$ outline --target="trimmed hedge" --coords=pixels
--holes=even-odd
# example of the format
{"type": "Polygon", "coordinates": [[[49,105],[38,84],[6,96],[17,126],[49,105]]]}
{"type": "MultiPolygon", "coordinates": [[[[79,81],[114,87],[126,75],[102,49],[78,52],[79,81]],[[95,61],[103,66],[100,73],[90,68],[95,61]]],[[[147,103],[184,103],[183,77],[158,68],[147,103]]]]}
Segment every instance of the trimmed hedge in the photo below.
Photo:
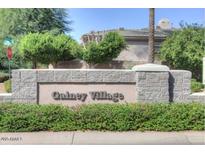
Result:
{"type": "Polygon", "coordinates": [[[4,103],[0,105],[0,132],[16,132],[39,131],[62,131],[85,130],[98,130],[103,131],[107,130],[112,131],[128,131],[132,130],[149,131],[171,131],[194,130],[204,130],[205,114],[204,115],[205,108],[205,104],[196,103],[184,104],[186,103],[176,104],[108,104],[101,104],[85,105],[74,108],[67,107],[58,105],[38,105],[20,104],[4,103]]]}

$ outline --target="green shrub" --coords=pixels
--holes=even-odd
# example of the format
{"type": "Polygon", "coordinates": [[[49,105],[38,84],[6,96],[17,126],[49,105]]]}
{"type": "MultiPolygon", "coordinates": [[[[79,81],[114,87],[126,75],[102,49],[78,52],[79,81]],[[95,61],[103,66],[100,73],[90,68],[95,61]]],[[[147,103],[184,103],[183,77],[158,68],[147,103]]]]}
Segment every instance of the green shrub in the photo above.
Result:
{"type": "Polygon", "coordinates": [[[202,59],[205,55],[204,49],[205,45],[204,37],[205,29],[202,25],[193,24],[189,25],[185,25],[181,24],[181,28],[174,30],[174,32],[168,37],[166,39],[162,44],[160,50],[160,54],[161,60],[165,61],[171,68],[178,69],[185,69],[191,71],[194,78],[198,80],[202,80],[202,59]]]}
{"type": "Polygon", "coordinates": [[[5,103],[0,105],[0,132],[38,131],[62,131],[85,130],[94,130],[123,131],[137,130],[146,131],[171,131],[194,130],[205,130],[204,127],[205,113],[204,115],[205,106],[204,104],[196,103],[191,103],[187,104],[183,103],[179,104],[133,104],[99,104],[87,105],[81,106],[77,108],[71,108],[63,106],[58,105],[40,105],[18,104],[5,103]]]}
{"type": "Polygon", "coordinates": [[[99,105],[95,105],[85,106],[80,109],[77,114],[77,123],[78,129],[88,130],[105,130],[118,131],[141,130],[166,131],[193,130],[204,130],[204,121],[205,117],[204,112],[205,106],[200,104],[140,104],[118,105],[115,104],[111,105],[99,105]]]}
{"type": "Polygon", "coordinates": [[[9,74],[8,73],[0,72],[0,83],[5,81],[9,79],[9,74]]]}
{"type": "Polygon", "coordinates": [[[6,92],[11,93],[11,80],[8,80],[4,82],[4,85],[6,92]]]}
{"type": "Polygon", "coordinates": [[[99,43],[93,42],[87,43],[85,49],[81,50],[78,50],[74,55],[79,58],[85,61],[92,66],[95,64],[101,63],[108,62],[115,58],[119,55],[122,50],[126,48],[126,44],[124,39],[121,35],[116,32],[110,32],[105,35],[105,37],[99,43]]]}
{"type": "Polygon", "coordinates": [[[51,63],[55,65],[58,61],[63,60],[69,60],[74,59],[73,54],[77,52],[78,51],[80,47],[79,47],[78,43],[69,36],[65,34],[54,35],[54,34],[48,32],[46,33],[30,33],[22,37],[19,44],[18,43],[18,48],[22,56],[23,56],[25,60],[30,61],[33,63],[33,68],[36,68],[38,62],[39,63],[45,64],[49,64],[51,63]]]}
{"type": "MultiPolygon", "coordinates": [[[[0,131],[12,131],[10,132],[17,131],[39,131],[52,130],[52,128],[56,128],[54,129],[57,130],[62,126],[58,126],[62,123],[63,123],[68,126],[73,126],[72,122],[73,120],[73,112],[69,109],[62,106],[46,105],[35,105],[17,104],[13,104],[7,103],[9,104],[1,104],[0,111],[0,131]]],[[[71,129],[73,128],[67,127],[67,129],[71,129]]]]}
{"type": "Polygon", "coordinates": [[[196,79],[192,79],[191,82],[191,88],[192,92],[198,92],[202,91],[202,90],[204,87],[202,83],[196,81],[196,79]]]}

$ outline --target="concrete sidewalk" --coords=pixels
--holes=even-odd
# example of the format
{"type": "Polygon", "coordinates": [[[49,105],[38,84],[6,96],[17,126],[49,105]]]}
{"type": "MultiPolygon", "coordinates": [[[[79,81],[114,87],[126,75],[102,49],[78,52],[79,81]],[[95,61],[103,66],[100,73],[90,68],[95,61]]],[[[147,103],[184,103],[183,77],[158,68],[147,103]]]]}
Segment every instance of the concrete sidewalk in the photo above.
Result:
{"type": "Polygon", "coordinates": [[[135,131],[123,132],[109,132],[87,131],[85,132],[77,131],[75,132],[35,132],[13,133],[0,133],[0,144],[36,144],[69,144],[67,145],[73,144],[77,145],[88,144],[94,145],[99,144],[123,144],[127,145],[132,144],[132,145],[139,144],[155,144],[159,145],[174,144],[205,144],[205,132],[190,131],[176,132],[139,132],[135,131]]]}

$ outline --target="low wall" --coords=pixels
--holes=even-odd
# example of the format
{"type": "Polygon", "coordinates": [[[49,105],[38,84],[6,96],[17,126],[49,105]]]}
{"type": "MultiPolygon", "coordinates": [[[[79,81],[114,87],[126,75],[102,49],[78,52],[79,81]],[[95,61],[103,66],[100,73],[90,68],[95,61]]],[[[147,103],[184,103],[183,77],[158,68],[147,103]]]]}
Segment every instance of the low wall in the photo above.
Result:
{"type": "Polygon", "coordinates": [[[196,93],[192,94],[188,97],[188,101],[191,102],[201,102],[205,103],[205,93],[201,93],[203,92],[200,93],[196,93]]]}
{"type": "Polygon", "coordinates": [[[182,70],[170,70],[169,73],[169,93],[170,99],[168,99],[172,102],[188,101],[191,93],[191,76],[192,76],[190,71],[182,70]]]}
{"type": "MultiPolygon", "coordinates": [[[[12,79],[12,96],[13,102],[23,102],[46,103],[53,103],[51,102],[38,102],[43,99],[38,96],[48,95],[45,89],[49,90],[49,87],[53,89],[57,89],[57,92],[67,93],[66,88],[70,93],[70,91],[76,94],[79,93],[88,93],[91,91],[86,91],[87,88],[95,92],[99,85],[104,85],[103,89],[98,89],[98,92],[104,91],[108,91],[112,88],[112,93],[120,91],[117,86],[115,91],[114,89],[113,91],[112,86],[117,85],[122,88],[131,87],[131,88],[135,87],[135,72],[128,70],[96,70],[88,69],[90,70],[76,69],[54,69],[36,70],[32,70],[23,69],[19,70],[13,70],[12,73],[13,78],[12,79]],[[44,85],[44,92],[38,90],[43,89],[44,85]],[[85,87],[80,87],[81,85],[85,85],[85,87]],[[61,87],[66,85],[68,87],[61,87]],[[93,85],[95,85],[94,87],[93,89],[93,85]],[[53,87],[50,86],[53,85],[53,87]]],[[[54,91],[50,91],[50,96],[54,91]]],[[[132,91],[133,96],[136,92],[132,91]]],[[[52,98],[47,97],[49,101],[52,98]]],[[[131,101],[129,97],[133,97],[129,95],[130,96],[127,98],[131,101]]],[[[124,89],[124,93],[128,90],[124,89]]],[[[135,99],[131,100],[135,102],[135,99]]],[[[53,100],[55,104],[56,101],[53,100]]],[[[98,100],[101,101],[103,100],[98,100]]],[[[107,101],[109,100],[104,100],[107,101]]]]}
{"type": "MultiPolygon", "coordinates": [[[[115,60],[111,60],[113,61],[97,64],[95,64],[95,65],[91,67],[97,69],[129,69],[136,65],[144,64],[148,62],[146,61],[125,61],[115,60]]],[[[65,68],[68,69],[84,69],[89,68],[89,64],[88,64],[84,61],[75,59],[75,60],[66,61],[62,61],[58,62],[56,66],[54,67],[58,69],[64,68],[63,69],[65,68]]]]}
{"type": "Polygon", "coordinates": [[[144,72],[145,71],[136,71],[136,88],[137,102],[169,102],[169,83],[168,85],[169,73],[166,71],[155,71],[155,72],[146,70],[148,71],[144,72]]]}
{"type": "Polygon", "coordinates": [[[26,69],[12,70],[12,94],[8,96],[0,95],[0,102],[9,102],[7,101],[46,104],[50,103],[74,105],[90,103],[96,102],[101,103],[116,103],[145,102],[163,102],[167,103],[172,102],[188,102],[197,100],[203,102],[204,100],[204,96],[196,97],[191,95],[191,72],[183,70],[171,70],[167,67],[162,65],[156,65],[146,64],[144,65],[138,65],[131,70],[113,69],[35,69],[26,69]]]}

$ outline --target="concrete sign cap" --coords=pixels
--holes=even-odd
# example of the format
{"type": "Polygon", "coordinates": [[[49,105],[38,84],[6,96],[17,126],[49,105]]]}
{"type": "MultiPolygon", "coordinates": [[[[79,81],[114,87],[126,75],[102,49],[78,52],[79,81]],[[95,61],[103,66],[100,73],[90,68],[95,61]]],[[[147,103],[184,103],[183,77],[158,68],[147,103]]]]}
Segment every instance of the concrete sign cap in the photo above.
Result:
{"type": "Polygon", "coordinates": [[[153,72],[166,72],[170,70],[168,66],[164,65],[155,64],[147,63],[149,64],[137,65],[132,68],[133,71],[138,71],[153,72]]]}

